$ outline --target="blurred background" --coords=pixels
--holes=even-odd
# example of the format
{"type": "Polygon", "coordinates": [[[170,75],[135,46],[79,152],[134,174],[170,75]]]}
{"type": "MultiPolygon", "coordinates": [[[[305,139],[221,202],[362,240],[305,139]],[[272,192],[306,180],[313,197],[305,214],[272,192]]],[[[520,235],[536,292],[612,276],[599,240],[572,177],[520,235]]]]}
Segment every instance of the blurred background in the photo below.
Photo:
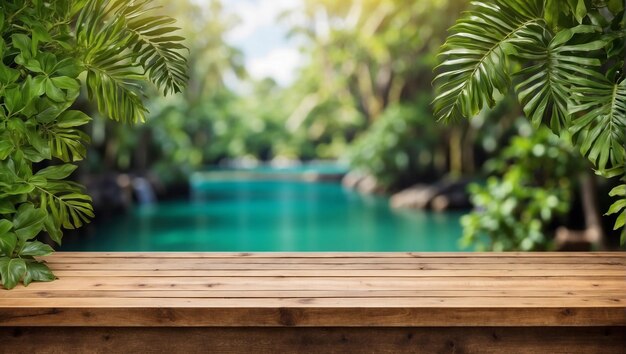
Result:
{"type": "Polygon", "coordinates": [[[446,31],[469,3],[464,0],[176,0],[154,0],[164,13],[177,19],[183,36],[187,39],[190,81],[184,93],[161,99],[152,87],[145,88],[150,115],[145,124],[125,125],[97,117],[97,112],[83,99],[81,108],[97,118],[86,129],[93,143],[78,175],[95,201],[96,218],[90,226],[66,237],[61,250],[104,251],[461,251],[484,250],[579,250],[617,248],[619,235],[610,232],[614,219],[601,216],[611,203],[606,196],[614,182],[593,176],[589,165],[569,143],[547,131],[532,129],[513,97],[505,97],[497,107],[470,120],[445,124],[434,120],[431,106],[436,53],[446,37],[446,31]]]}

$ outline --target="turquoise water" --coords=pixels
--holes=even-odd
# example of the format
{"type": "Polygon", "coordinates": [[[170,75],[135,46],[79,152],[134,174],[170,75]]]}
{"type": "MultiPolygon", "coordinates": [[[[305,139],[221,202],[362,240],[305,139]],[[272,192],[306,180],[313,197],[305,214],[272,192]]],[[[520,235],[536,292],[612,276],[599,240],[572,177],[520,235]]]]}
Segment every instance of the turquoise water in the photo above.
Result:
{"type": "Polygon", "coordinates": [[[191,200],[164,202],[136,208],[129,213],[95,225],[91,231],[78,238],[66,239],[62,249],[68,251],[328,251],[457,251],[461,228],[459,224],[460,213],[436,213],[389,209],[387,198],[364,196],[345,190],[337,183],[325,182],[232,180],[198,182],[194,183],[191,200]]]}

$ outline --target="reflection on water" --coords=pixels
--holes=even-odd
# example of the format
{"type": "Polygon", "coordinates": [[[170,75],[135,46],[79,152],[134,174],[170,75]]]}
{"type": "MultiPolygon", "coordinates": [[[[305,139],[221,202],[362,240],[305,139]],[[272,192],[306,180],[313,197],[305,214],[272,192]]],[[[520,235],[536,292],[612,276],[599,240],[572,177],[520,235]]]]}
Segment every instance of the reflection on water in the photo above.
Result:
{"type": "Polygon", "coordinates": [[[337,183],[324,182],[231,180],[233,181],[209,181],[195,184],[191,200],[159,203],[138,207],[128,214],[97,225],[92,234],[66,240],[61,250],[102,251],[458,251],[457,241],[461,234],[459,222],[460,213],[434,213],[390,209],[385,198],[364,196],[345,190],[337,183]]]}

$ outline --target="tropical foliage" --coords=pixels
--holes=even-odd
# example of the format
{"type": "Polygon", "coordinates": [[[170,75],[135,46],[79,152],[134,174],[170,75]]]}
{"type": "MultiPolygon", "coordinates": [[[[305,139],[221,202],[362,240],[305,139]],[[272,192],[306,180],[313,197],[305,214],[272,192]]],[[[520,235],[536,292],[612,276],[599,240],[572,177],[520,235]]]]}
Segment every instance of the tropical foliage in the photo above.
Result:
{"type": "MultiPolygon", "coordinates": [[[[469,126],[465,128],[439,126],[429,123],[433,114],[427,104],[432,98],[432,68],[437,48],[444,39],[446,30],[452,23],[448,13],[461,10],[465,2],[460,0],[414,1],[386,0],[348,1],[304,0],[281,20],[287,22],[292,15],[291,40],[302,43],[301,54],[305,59],[293,82],[284,87],[268,79],[252,79],[245,71],[243,54],[228,41],[229,30],[237,27],[237,20],[230,16],[225,1],[211,0],[202,5],[187,0],[173,1],[153,0],[166,6],[164,10],[181,20],[182,32],[191,50],[189,59],[191,78],[185,93],[168,100],[152,100],[150,120],[133,131],[98,121],[93,126],[106,134],[94,134],[95,144],[104,155],[102,160],[118,170],[139,173],[151,172],[167,182],[177,179],[184,181],[190,171],[231,159],[262,160],[294,160],[355,158],[354,164],[374,173],[374,169],[356,161],[359,147],[351,149],[352,142],[363,134],[377,140],[369,129],[381,131],[379,120],[385,120],[388,128],[406,123],[424,122],[419,127],[434,131],[439,140],[427,139],[420,145],[422,160],[437,161],[437,169],[432,174],[444,174],[448,168],[447,145],[473,144],[469,126]],[[417,115],[407,112],[399,114],[397,107],[406,107],[417,115]]],[[[376,153],[382,160],[391,161],[397,156],[414,157],[415,148],[409,144],[416,128],[409,126],[407,130],[392,132],[404,143],[379,149],[376,153]]],[[[410,164],[401,168],[403,176],[393,177],[394,170],[382,173],[388,176],[391,189],[401,187],[420,174],[410,164]]],[[[473,150],[458,148],[465,153],[473,150]]]]}
{"type": "Polygon", "coordinates": [[[34,239],[44,231],[57,244],[61,243],[64,229],[79,228],[94,216],[90,197],[85,194],[81,185],[68,179],[77,168],[74,163],[85,158],[89,137],[80,129],[92,119],[81,111],[72,109],[83,83],[91,100],[95,102],[101,114],[114,120],[134,123],[143,121],[147,112],[142,100],[143,85],[149,81],[164,93],[179,92],[187,80],[186,63],[180,37],[175,34],[174,20],[165,16],[151,16],[149,1],[102,0],[0,1],[1,56],[0,69],[0,156],[0,274],[4,288],[13,288],[20,280],[26,285],[33,281],[49,281],[55,278],[45,264],[33,257],[51,254],[52,247],[34,239]]]}
{"type": "Polygon", "coordinates": [[[530,136],[516,136],[497,158],[493,159],[487,163],[487,168],[492,175],[484,184],[473,184],[469,187],[476,210],[462,217],[461,221],[464,228],[462,242],[464,247],[475,246],[480,250],[489,250],[498,251],[513,250],[534,251],[550,249],[552,239],[547,231],[554,218],[563,217],[569,210],[573,201],[573,188],[570,176],[575,176],[586,166],[569,142],[556,136],[547,129],[542,127],[530,136]]]}
{"type": "Polygon", "coordinates": [[[386,189],[408,186],[418,178],[425,179],[432,178],[432,174],[436,169],[433,149],[441,140],[441,134],[431,122],[432,119],[424,104],[417,104],[411,105],[405,104],[403,105],[394,105],[386,109],[376,122],[351,145],[350,150],[350,160],[353,168],[374,177],[380,185],[386,189]]]}
{"type": "MultiPolygon", "coordinates": [[[[625,149],[626,141],[626,76],[624,59],[626,55],[626,19],[623,0],[571,0],[563,1],[541,0],[490,0],[476,2],[473,10],[465,13],[451,29],[451,34],[441,50],[442,59],[435,82],[438,91],[434,103],[436,118],[446,121],[473,117],[485,107],[494,107],[499,94],[504,94],[513,86],[525,114],[535,126],[546,125],[559,135],[570,134],[582,153],[593,163],[598,174],[608,177],[618,177],[626,183],[625,149]]],[[[612,190],[611,195],[622,197],[609,209],[609,214],[619,214],[615,229],[623,228],[626,215],[625,184],[612,190]]],[[[626,238],[626,229],[622,238],[622,243],[626,238]]]]}

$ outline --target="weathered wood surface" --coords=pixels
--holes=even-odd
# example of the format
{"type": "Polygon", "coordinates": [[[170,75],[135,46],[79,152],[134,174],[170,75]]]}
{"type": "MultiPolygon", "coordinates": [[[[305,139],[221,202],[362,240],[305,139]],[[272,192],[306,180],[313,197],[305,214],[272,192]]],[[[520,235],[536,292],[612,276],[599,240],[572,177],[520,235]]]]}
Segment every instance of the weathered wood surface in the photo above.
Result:
{"type": "Polygon", "coordinates": [[[502,326],[507,327],[548,326],[626,326],[626,253],[288,253],[58,253],[45,259],[60,279],[50,283],[34,283],[26,287],[20,286],[10,291],[0,290],[0,326],[96,326],[249,327],[280,326],[312,327],[440,327],[502,326]]]}
{"type": "Polygon", "coordinates": [[[356,328],[266,327],[262,328],[246,327],[173,328],[153,327],[146,328],[132,327],[117,328],[69,327],[11,327],[0,328],[0,352],[13,354],[88,353],[133,353],[252,353],[256,354],[299,353],[339,354],[354,353],[396,354],[401,353],[448,353],[453,354],[468,353],[589,354],[623,354],[626,335],[622,329],[597,327],[588,328],[580,327],[438,327],[390,328],[376,327],[356,328]]]}

